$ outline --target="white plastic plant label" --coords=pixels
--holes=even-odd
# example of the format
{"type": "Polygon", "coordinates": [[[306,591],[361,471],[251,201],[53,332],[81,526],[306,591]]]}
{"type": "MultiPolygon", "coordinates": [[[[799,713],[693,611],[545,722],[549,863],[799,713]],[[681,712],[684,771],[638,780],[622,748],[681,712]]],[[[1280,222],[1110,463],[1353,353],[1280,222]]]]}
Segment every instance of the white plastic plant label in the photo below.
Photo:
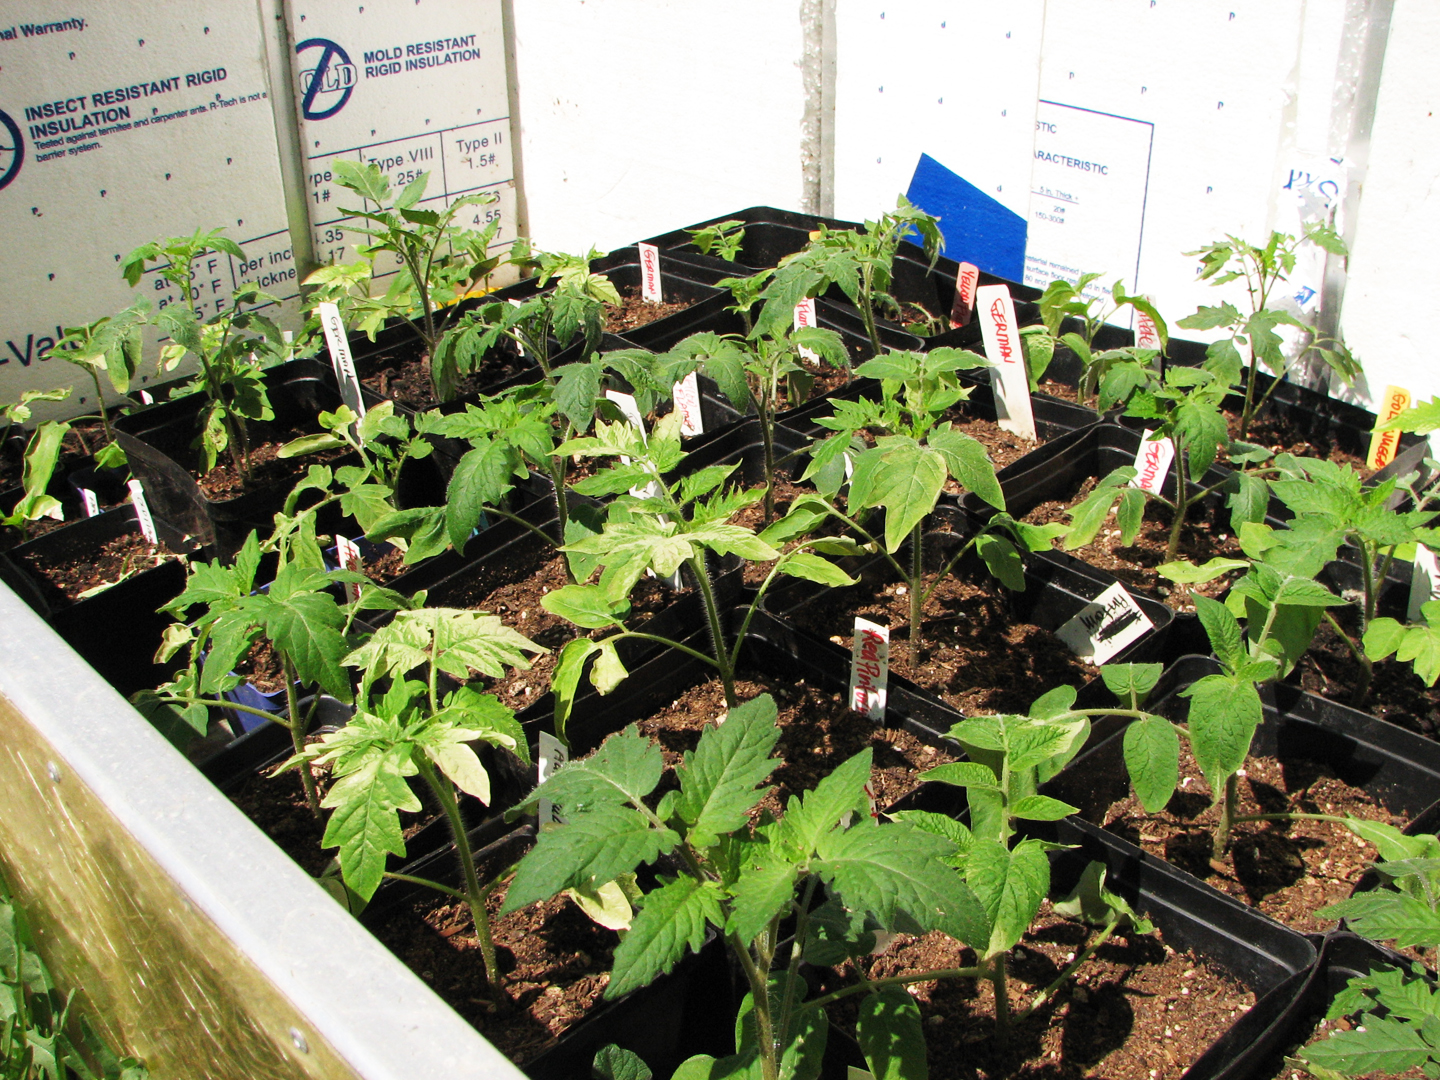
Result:
{"type": "Polygon", "coordinates": [[[703,434],[703,423],[697,373],[692,371],[681,380],[675,383],[673,389],[674,406],[681,412],[681,434],[688,437],[703,434]]]}
{"type": "Polygon", "coordinates": [[[645,434],[645,428],[643,418],[640,413],[634,396],[620,391],[606,390],[605,397],[616,404],[627,421],[639,430],[644,438],[645,434]]]}
{"type": "Polygon", "coordinates": [[[159,540],[153,518],[144,494],[143,487],[139,479],[131,479],[128,484],[137,520],[143,537],[152,544],[158,544],[159,540]]]}
{"type": "Polygon", "coordinates": [[[657,304],[663,302],[663,293],[659,260],[660,256],[659,249],[655,245],[640,243],[638,247],[641,275],[641,294],[644,301],[657,304]]]}
{"type": "Polygon", "coordinates": [[[97,498],[95,494],[91,489],[85,488],[80,488],[79,491],[86,517],[94,517],[99,515],[100,511],[97,498]]]}
{"type": "Polygon", "coordinates": [[[962,327],[969,324],[974,315],[979,276],[979,268],[972,264],[963,262],[958,265],[955,297],[951,307],[950,320],[953,327],[962,327]]]}
{"type": "MultiPolygon", "coordinates": [[[[338,534],[336,536],[337,561],[342,569],[360,572],[362,568],[362,558],[360,550],[355,542],[338,534]]],[[[347,595],[352,602],[358,601],[360,595],[361,587],[359,583],[348,582],[343,585],[347,595]]]]}
{"type": "Polygon", "coordinates": [[[142,389],[137,392],[142,404],[149,405],[154,404],[154,397],[147,391],[142,389]]]}
{"type": "MultiPolygon", "coordinates": [[[[543,731],[538,734],[537,773],[537,784],[544,782],[568,762],[568,750],[555,736],[543,731]]],[[[538,802],[537,812],[538,822],[541,828],[549,824],[560,824],[565,820],[550,800],[543,799],[538,802]]]]}
{"type": "Polygon", "coordinates": [[[857,617],[854,624],[849,692],[850,709],[875,721],[883,720],[885,715],[888,679],[889,628],[857,617]]]}
{"type": "MultiPolygon", "coordinates": [[[[814,298],[806,298],[795,305],[793,316],[793,329],[810,328],[816,326],[816,308],[814,298]]],[[[812,362],[819,363],[819,356],[812,350],[802,346],[798,351],[801,357],[812,362]]]]}
{"type": "Polygon", "coordinates": [[[979,286],[976,295],[986,353],[993,366],[990,370],[995,393],[997,420],[1000,427],[1031,441],[1036,439],[1027,372],[1020,344],[1017,319],[1008,289],[1005,285],[979,286]]]}
{"type": "Polygon", "coordinates": [[[1415,623],[1421,619],[1423,605],[1431,600],[1440,599],[1440,574],[1435,553],[1423,544],[1417,544],[1407,608],[1406,622],[1415,623]]]}
{"type": "MultiPolygon", "coordinates": [[[[1162,344],[1158,328],[1154,320],[1146,312],[1136,309],[1135,343],[1137,348],[1161,350],[1162,344]]],[[[1145,299],[1153,303],[1148,295],[1145,299]]]]}
{"type": "Polygon", "coordinates": [[[1097,666],[1106,663],[1125,648],[1142,637],[1153,628],[1153,624],[1122,584],[1117,581],[1056,632],[1078,657],[1097,666]]]}
{"type": "Polygon", "coordinates": [[[348,343],[348,336],[337,305],[321,302],[317,308],[342,398],[347,405],[361,418],[366,414],[358,378],[348,343]]]}
{"type": "Polygon", "coordinates": [[[1170,438],[1153,439],[1153,430],[1145,430],[1133,464],[1138,474],[1130,482],[1130,486],[1158,495],[1162,489],[1175,455],[1175,446],[1170,438]]]}

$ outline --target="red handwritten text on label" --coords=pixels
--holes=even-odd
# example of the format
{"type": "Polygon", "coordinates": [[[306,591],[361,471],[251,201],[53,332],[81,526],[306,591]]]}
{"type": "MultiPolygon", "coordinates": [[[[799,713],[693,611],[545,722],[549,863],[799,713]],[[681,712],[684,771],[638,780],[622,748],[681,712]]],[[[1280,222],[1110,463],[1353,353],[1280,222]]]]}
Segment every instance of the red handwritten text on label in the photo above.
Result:
{"type": "Polygon", "coordinates": [[[656,303],[662,302],[662,289],[659,262],[659,251],[656,245],[638,244],[642,274],[642,299],[647,302],[656,303]]]}

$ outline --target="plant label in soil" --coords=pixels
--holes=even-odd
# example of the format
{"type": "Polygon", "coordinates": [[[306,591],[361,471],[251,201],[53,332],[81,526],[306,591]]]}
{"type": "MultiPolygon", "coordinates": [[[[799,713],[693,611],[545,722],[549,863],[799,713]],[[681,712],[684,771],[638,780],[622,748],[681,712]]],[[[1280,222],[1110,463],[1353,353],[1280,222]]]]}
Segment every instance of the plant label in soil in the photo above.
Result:
{"type": "Polygon", "coordinates": [[[888,671],[889,628],[857,617],[854,624],[849,691],[850,710],[860,713],[877,722],[885,717],[888,671]]]}
{"type": "MultiPolygon", "coordinates": [[[[538,736],[537,759],[537,784],[542,783],[568,762],[568,750],[556,737],[546,732],[540,732],[538,736]]],[[[564,823],[564,817],[558,813],[552,801],[541,799],[537,808],[538,823],[542,827],[549,823],[564,823]]]]}
{"type": "Polygon", "coordinates": [[[141,390],[137,393],[142,403],[142,404],[149,405],[154,404],[154,397],[147,391],[141,390]]]}
{"type": "Polygon", "coordinates": [[[100,512],[97,497],[91,489],[85,488],[80,488],[79,491],[86,517],[96,517],[100,512]]]}
{"type": "MultiPolygon", "coordinates": [[[[1375,470],[1388,465],[1394,458],[1398,449],[1401,435],[1399,431],[1373,432],[1365,465],[1368,469],[1375,470]]],[[[1411,396],[1408,390],[1392,385],[1387,385],[1383,396],[1377,407],[1377,425],[1393,419],[1411,405],[1411,396]]]]}
{"type": "Polygon", "coordinates": [[[159,544],[158,536],[153,518],[145,497],[141,481],[137,479],[131,479],[128,483],[136,518],[143,536],[150,544],[159,544]]]}
{"type": "MultiPolygon", "coordinates": [[[[793,325],[794,329],[808,328],[816,326],[816,317],[815,302],[813,298],[806,298],[795,305],[793,316],[793,325]]],[[[801,346],[798,351],[803,358],[814,363],[819,363],[819,356],[812,350],[801,346]]]]}
{"type": "Polygon", "coordinates": [[[974,315],[976,292],[978,287],[979,271],[975,265],[963,262],[958,265],[955,295],[950,315],[950,320],[953,327],[962,327],[968,325],[974,315]]]}
{"type": "Polygon", "coordinates": [[[640,243],[638,247],[641,272],[641,293],[643,301],[651,303],[663,303],[663,298],[659,260],[659,249],[655,245],[640,243]]]}
{"type": "Polygon", "coordinates": [[[1144,433],[1133,464],[1138,474],[1129,482],[1132,486],[1156,495],[1160,494],[1175,455],[1175,447],[1171,438],[1152,439],[1153,430],[1147,429],[1144,433]]]}
{"type": "Polygon", "coordinates": [[[1104,664],[1153,628],[1153,624],[1122,584],[1116,582],[1059,629],[1056,634],[1082,659],[1096,665],[1104,664]]]}
{"type": "MultiPolygon", "coordinates": [[[[519,357],[523,357],[526,355],[523,346],[516,342],[515,345],[516,352],[519,357]]],[[[524,303],[520,300],[511,298],[508,302],[512,307],[522,307],[524,303]]]]}
{"type": "Polygon", "coordinates": [[[1440,599],[1440,574],[1435,553],[1423,544],[1417,544],[1407,608],[1407,622],[1414,623],[1422,620],[1422,606],[1431,600],[1440,599]]]}
{"type": "Polygon", "coordinates": [[[1019,342],[1018,325],[1012,299],[1005,285],[980,286],[976,293],[986,354],[992,363],[991,374],[995,395],[998,426],[1031,441],[1037,438],[1032,411],[1027,372],[1019,342]]]}
{"type": "MultiPolygon", "coordinates": [[[[1152,318],[1146,313],[1137,309],[1136,318],[1135,341],[1138,348],[1159,350],[1162,346],[1158,328],[1152,318]]],[[[1145,299],[1153,304],[1150,297],[1146,295],[1145,299]]]]}
{"type": "Polygon", "coordinates": [[[366,412],[352,356],[350,352],[346,330],[338,308],[335,304],[321,302],[317,308],[342,399],[359,417],[363,417],[366,412]]]}
{"type": "Polygon", "coordinates": [[[681,435],[686,436],[695,436],[703,433],[703,424],[697,375],[693,370],[681,380],[675,383],[672,391],[675,408],[681,412],[681,435]]]}
{"type": "MultiPolygon", "coordinates": [[[[362,571],[362,558],[360,550],[354,541],[336,534],[336,547],[337,561],[342,569],[358,572],[362,571]]],[[[352,602],[358,601],[361,587],[358,583],[347,582],[343,585],[347,595],[352,602]]]]}

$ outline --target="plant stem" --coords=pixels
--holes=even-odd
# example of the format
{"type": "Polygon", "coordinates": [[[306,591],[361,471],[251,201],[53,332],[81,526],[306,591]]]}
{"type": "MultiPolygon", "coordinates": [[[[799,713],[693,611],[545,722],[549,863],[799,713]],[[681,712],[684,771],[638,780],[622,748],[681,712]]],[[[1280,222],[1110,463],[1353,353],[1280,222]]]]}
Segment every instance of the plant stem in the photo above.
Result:
{"type": "MultiPolygon", "coordinates": [[[[304,722],[298,720],[298,700],[295,687],[296,675],[293,665],[288,656],[281,654],[287,704],[287,715],[291,718],[290,729],[295,754],[303,754],[305,747],[305,739],[308,728],[304,722]]],[[[299,772],[307,804],[313,816],[318,820],[320,816],[320,807],[313,776],[307,763],[302,763],[299,772]]]]}
{"type": "Polygon", "coordinates": [[[747,945],[734,932],[726,935],[727,942],[745,974],[749,984],[757,1023],[757,1031],[763,1080],[779,1080],[779,1065],[775,1037],[769,1005],[767,973],[760,970],[751,956],[747,945]]]}
{"type": "Polygon", "coordinates": [[[1173,562],[1177,557],[1183,525],[1189,507],[1187,471],[1185,465],[1187,449],[1183,440],[1176,438],[1175,471],[1177,486],[1174,515],[1166,552],[1166,562],[1173,562]]]}
{"type": "Polygon", "coordinates": [[[483,958],[487,981],[492,985],[498,985],[499,974],[485,900],[488,890],[482,888],[453,784],[443,783],[430,763],[419,754],[414,759],[419,771],[444,811],[450,828],[465,881],[465,898],[470,908],[483,958]]]}
{"type": "Polygon", "coordinates": [[[1226,779],[1221,797],[1217,800],[1221,810],[1220,820],[1217,825],[1212,844],[1212,858],[1217,861],[1223,858],[1229,842],[1236,809],[1238,785],[1238,776],[1233,773],[1226,779]]]}
{"type": "Polygon", "coordinates": [[[1373,677],[1373,663],[1363,651],[1339,625],[1329,610],[1325,610],[1322,615],[1345,645],[1361,668],[1361,674],[1352,692],[1351,701],[1352,707],[1361,708],[1367,699],[1373,677]]]}
{"type": "Polygon", "coordinates": [[[385,871],[382,875],[383,879],[395,880],[423,886],[460,900],[465,901],[469,898],[461,891],[432,880],[402,873],[385,871]]]}
{"type": "Polygon", "coordinates": [[[181,704],[197,704],[226,709],[230,709],[264,718],[287,728],[293,727],[289,720],[276,714],[257,708],[217,698],[203,698],[184,696],[175,696],[167,695],[163,700],[168,703],[181,704]]]}
{"type": "Polygon", "coordinates": [[[1076,958],[1060,975],[1038,993],[1028,1007],[1015,1016],[1013,1022],[1017,1025],[1023,1022],[1038,1009],[1042,1007],[1063,984],[1101,947],[1108,941],[1119,925],[1119,920],[1111,920],[1104,929],[1076,958]]]}
{"type": "Polygon", "coordinates": [[[786,976],[779,1022],[779,1044],[782,1049],[789,1044],[791,1035],[790,1026],[795,1003],[796,988],[801,982],[798,971],[803,945],[808,928],[811,902],[819,879],[812,873],[807,879],[802,899],[797,908],[796,923],[786,976]]]}
{"type": "Polygon", "coordinates": [[[972,967],[945,969],[937,969],[867,980],[857,984],[845,987],[822,996],[802,1002],[799,1006],[800,1011],[823,1007],[856,993],[872,991],[890,985],[899,985],[922,981],[929,981],[950,978],[971,978],[990,977],[990,968],[984,965],[972,967]]]}
{"type": "Polygon", "coordinates": [[[702,550],[689,560],[695,575],[704,605],[715,662],[724,690],[727,708],[736,708],[739,703],[734,684],[734,667],[726,647],[721,617],[705,562],[705,557],[702,550]]]}
{"type": "Polygon", "coordinates": [[[1006,957],[1004,953],[1000,953],[989,962],[986,976],[991,983],[995,1001],[996,1029],[996,1044],[1002,1049],[1007,1046],[1011,1024],[1007,984],[1006,957]]]}

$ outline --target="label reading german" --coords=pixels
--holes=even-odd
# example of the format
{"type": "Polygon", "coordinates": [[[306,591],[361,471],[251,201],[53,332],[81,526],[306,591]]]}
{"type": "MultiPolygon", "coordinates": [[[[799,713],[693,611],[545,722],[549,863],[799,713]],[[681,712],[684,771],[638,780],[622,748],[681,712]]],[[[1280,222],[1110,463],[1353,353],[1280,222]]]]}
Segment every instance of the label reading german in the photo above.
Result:
{"type": "Polygon", "coordinates": [[[1153,430],[1145,430],[1133,464],[1138,475],[1129,482],[1132,486],[1159,496],[1162,489],[1175,455],[1175,445],[1169,437],[1153,439],[1153,430]]]}
{"type": "Polygon", "coordinates": [[[1004,285],[980,286],[976,293],[985,351],[993,366],[990,370],[996,398],[997,422],[1001,428],[1032,441],[1036,439],[1026,366],[1020,344],[1017,319],[1008,288],[1004,285]]]}
{"type": "Polygon", "coordinates": [[[638,247],[641,273],[641,290],[642,298],[645,302],[658,304],[663,302],[663,294],[659,259],[660,255],[658,247],[650,244],[640,243],[638,247]]]}

